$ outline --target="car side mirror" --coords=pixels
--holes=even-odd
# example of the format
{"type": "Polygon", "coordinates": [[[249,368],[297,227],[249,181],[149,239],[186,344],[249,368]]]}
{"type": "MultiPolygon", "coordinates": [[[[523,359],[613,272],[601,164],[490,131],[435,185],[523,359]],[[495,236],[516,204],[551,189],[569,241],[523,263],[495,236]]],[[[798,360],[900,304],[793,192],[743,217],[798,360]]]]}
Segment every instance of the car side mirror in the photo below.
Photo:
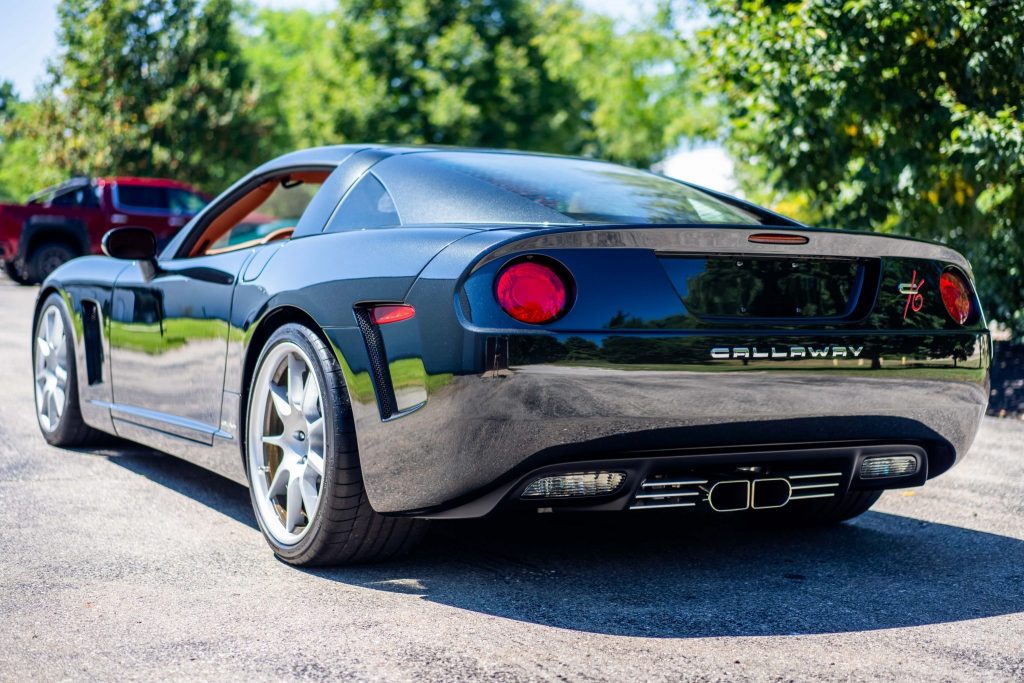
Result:
{"type": "Polygon", "coordinates": [[[134,260],[148,262],[154,261],[156,256],[156,240],[153,232],[148,229],[139,227],[120,227],[109,230],[103,237],[101,245],[103,253],[113,258],[127,260],[134,260]]]}

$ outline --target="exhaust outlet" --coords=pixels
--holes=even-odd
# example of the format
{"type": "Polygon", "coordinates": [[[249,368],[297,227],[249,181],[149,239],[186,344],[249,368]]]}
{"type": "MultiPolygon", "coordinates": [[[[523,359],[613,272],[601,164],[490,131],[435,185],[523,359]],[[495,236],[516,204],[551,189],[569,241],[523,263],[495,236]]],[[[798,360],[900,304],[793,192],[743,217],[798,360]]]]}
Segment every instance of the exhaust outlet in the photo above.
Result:
{"type": "Polygon", "coordinates": [[[745,479],[716,482],[709,491],[707,501],[713,511],[720,512],[739,511],[749,509],[750,502],[751,483],[745,479]]]}
{"type": "Polygon", "coordinates": [[[751,499],[751,508],[756,509],[766,509],[783,507],[789,502],[792,492],[792,487],[788,480],[783,478],[756,479],[752,484],[751,499]]]}

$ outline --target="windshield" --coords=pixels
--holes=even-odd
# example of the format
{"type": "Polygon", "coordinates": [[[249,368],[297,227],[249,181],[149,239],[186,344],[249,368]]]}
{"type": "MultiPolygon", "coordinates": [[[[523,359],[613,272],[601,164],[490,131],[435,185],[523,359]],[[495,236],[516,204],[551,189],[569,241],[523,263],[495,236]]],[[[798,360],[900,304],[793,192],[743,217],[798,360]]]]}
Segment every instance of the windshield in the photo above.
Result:
{"type": "Polygon", "coordinates": [[[525,198],[575,220],[586,223],[687,224],[760,224],[755,216],[695,189],[659,175],[609,163],[579,159],[528,155],[440,152],[431,154],[432,160],[441,162],[453,169],[525,198]]]}

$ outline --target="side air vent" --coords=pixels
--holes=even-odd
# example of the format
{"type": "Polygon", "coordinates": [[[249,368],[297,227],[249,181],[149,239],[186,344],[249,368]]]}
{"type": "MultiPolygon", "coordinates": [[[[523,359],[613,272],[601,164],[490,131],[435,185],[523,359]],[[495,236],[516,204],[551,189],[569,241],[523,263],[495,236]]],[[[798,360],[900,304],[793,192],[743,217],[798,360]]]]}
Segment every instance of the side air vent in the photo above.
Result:
{"type": "Polygon", "coordinates": [[[82,300],[83,338],[88,384],[93,385],[102,383],[102,375],[103,355],[100,314],[97,302],[89,300],[82,300]]]}
{"type": "Polygon", "coordinates": [[[366,308],[356,308],[355,316],[366,345],[370,364],[371,373],[376,391],[381,418],[386,421],[397,412],[397,402],[393,385],[388,367],[388,362],[382,335],[378,326],[372,319],[370,310],[366,308]]]}

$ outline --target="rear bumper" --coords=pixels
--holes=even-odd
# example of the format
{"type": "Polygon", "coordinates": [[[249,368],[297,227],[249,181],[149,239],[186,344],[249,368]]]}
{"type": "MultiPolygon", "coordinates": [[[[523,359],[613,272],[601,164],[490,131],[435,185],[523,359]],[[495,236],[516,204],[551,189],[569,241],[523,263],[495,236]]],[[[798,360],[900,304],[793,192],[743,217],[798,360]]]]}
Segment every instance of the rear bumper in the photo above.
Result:
{"type": "MultiPolygon", "coordinates": [[[[364,478],[371,502],[379,512],[433,516],[486,514],[541,468],[602,461],[652,463],[691,458],[693,462],[724,461],[735,451],[807,455],[808,449],[896,444],[918,445],[926,454],[927,477],[943,473],[965,454],[973,442],[987,403],[990,342],[987,330],[949,334],[848,334],[843,342],[865,347],[861,357],[803,360],[713,361],[708,351],[730,340],[681,334],[637,337],[647,351],[623,355],[637,362],[588,362],[587,348],[609,349],[624,337],[567,335],[498,337],[467,331],[460,355],[473,372],[427,375],[423,392],[426,400],[385,420],[372,393],[353,391],[353,387],[366,381],[363,367],[344,364],[352,398],[364,478]],[[690,361],[675,365],[648,363],[651,344],[670,344],[673,353],[690,361]]],[[[355,330],[328,330],[331,335],[357,334],[355,330]]],[[[789,343],[810,343],[794,337],[789,343]]]]}

